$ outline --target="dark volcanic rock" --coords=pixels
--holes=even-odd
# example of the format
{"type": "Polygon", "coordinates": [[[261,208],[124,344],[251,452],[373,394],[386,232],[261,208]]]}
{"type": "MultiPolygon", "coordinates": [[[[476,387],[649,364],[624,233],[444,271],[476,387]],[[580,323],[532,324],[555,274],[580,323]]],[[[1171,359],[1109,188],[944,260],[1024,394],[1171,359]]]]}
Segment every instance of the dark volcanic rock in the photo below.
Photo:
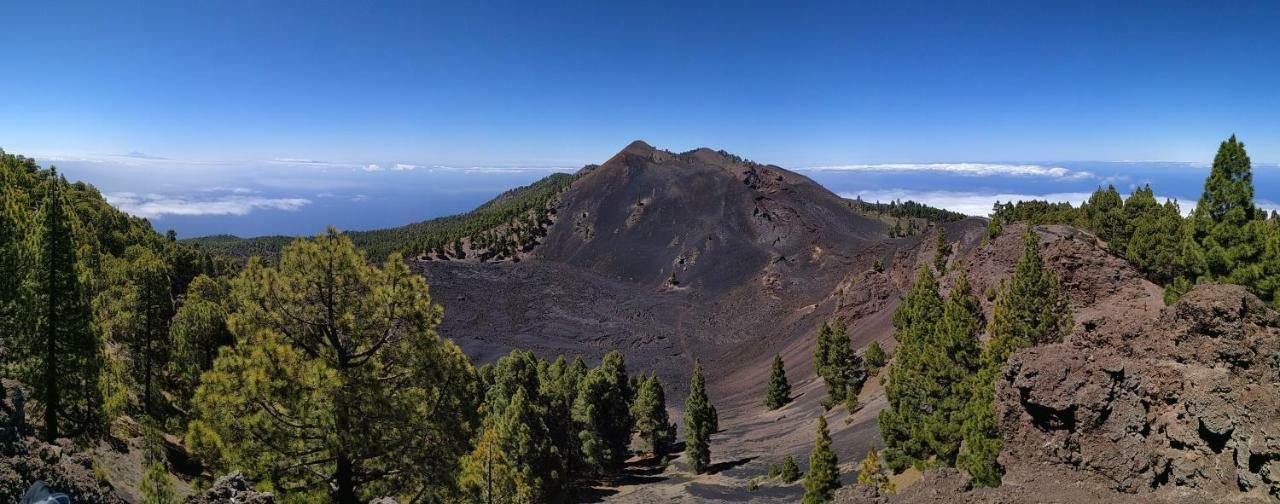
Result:
{"type": "Polygon", "coordinates": [[[62,439],[56,444],[48,444],[36,438],[32,429],[26,422],[22,410],[24,391],[20,383],[4,380],[0,385],[0,502],[17,502],[36,481],[43,481],[50,491],[66,494],[74,503],[92,503],[115,504],[124,502],[110,487],[98,482],[93,475],[93,461],[89,454],[68,440],[62,439]]]}
{"type": "Polygon", "coordinates": [[[274,504],[275,500],[271,493],[259,492],[251,489],[241,473],[235,472],[218,478],[210,488],[202,494],[196,495],[187,499],[187,504],[274,504]]]}

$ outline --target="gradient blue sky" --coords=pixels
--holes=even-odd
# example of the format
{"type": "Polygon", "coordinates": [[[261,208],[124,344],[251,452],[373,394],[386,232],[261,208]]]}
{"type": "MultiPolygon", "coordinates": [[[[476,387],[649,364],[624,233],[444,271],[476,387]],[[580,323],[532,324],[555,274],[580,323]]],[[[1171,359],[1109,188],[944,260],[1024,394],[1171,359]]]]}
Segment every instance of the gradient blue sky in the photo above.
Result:
{"type": "MultiPolygon", "coordinates": [[[[1218,142],[1234,131],[1245,140],[1255,161],[1280,162],[1280,3],[1272,2],[749,2],[451,2],[188,1],[182,2],[10,2],[1,7],[0,56],[7,64],[0,91],[0,147],[53,162],[148,163],[178,192],[193,171],[261,175],[267,164],[311,160],[338,166],[573,167],[603,160],[637,137],[675,151],[706,145],[790,168],[852,164],[1024,160],[1142,160],[1209,161],[1218,142]]],[[[119,179],[89,179],[107,191],[128,191],[127,167],[119,179]]]]}

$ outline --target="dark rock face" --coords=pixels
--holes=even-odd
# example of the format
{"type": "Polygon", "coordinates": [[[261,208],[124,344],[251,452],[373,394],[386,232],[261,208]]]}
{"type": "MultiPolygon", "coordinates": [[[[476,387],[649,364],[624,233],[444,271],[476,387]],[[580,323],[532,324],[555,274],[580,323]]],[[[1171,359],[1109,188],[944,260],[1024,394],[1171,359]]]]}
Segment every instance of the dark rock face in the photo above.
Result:
{"type": "Polygon", "coordinates": [[[0,386],[0,502],[17,502],[36,481],[43,481],[50,491],[65,494],[75,503],[90,503],[113,504],[125,502],[111,488],[97,481],[93,474],[93,463],[90,455],[65,438],[55,444],[48,444],[36,438],[32,429],[26,422],[22,410],[25,394],[21,384],[6,380],[0,386]]]}
{"type": "Polygon", "coordinates": [[[1024,350],[1013,355],[998,388],[997,407],[1006,446],[1000,460],[1008,469],[1005,483],[1017,485],[1054,474],[1068,481],[1091,483],[1129,494],[1189,490],[1201,495],[1220,495],[1247,492],[1280,496],[1280,348],[1280,316],[1240,286],[1198,286],[1174,306],[1164,309],[1156,320],[1135,319],[1103,331],[1079,331],[1067,342],[1024,350]]]}
{"type": "Polygon", "coordinates": [[[275,499],[271,493],[253,491],[240,472],[236,472],[218,478],[210,488],[202,494],[190,497],[185,501],[189,504],[275,504],[275,499]]]}

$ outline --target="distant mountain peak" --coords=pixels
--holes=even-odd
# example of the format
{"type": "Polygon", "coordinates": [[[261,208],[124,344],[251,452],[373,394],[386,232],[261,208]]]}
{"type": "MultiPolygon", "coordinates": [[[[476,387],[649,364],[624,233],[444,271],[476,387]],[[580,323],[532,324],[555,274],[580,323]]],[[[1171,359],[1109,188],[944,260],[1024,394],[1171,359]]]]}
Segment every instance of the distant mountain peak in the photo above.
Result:
{"type": "Polygon", "coordinates": [[[623,153],[627,153],[639,155],[648,155],[656,150],[653,146],[642,140],[635,140],[626,146],[622,151],[623,153]]]}

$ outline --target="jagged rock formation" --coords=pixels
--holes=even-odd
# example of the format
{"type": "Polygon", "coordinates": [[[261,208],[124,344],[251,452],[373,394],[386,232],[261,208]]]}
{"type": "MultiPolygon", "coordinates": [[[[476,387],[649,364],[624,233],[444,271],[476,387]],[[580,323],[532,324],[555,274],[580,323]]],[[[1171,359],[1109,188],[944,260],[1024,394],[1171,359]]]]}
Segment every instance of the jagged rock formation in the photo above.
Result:
{"type": "Polygon", "coordinates": [[[1114,501],[1148,502],[1204,502],[1210,500],[1271,502],[1280,497],[1280,315],[1240,286],[1201,285],[1153,317],[1123,317],[1125,310],[1117,310],[1100,325],[1081,324],[1066,342],[1027,349],[1014,354],[997,386],[997,409],[1005,445],[999,461],[1008,469],[1001,488],[970,491],[966,476],[956,471],[935,472],[897,496],[877,497],[856,489],[843,495],[844,502],[1048,502],[1114,501]]]}
{"type": "Polygon", "coordinates": [[[1153,321],[1137,320],[1109,331],[1084,331],[1067,343],[1031,349],[1014,355],[999,390],[998,407],[1007,448],[1002,456],[1012,483],[1043,476],[1048,469],[1130,494],[1172,489],[1192,489],[1204,495],[1221,495],[1247,491],[1280,497],[1280,316],[1239,286],[1199,286],[1153,321]]]}

